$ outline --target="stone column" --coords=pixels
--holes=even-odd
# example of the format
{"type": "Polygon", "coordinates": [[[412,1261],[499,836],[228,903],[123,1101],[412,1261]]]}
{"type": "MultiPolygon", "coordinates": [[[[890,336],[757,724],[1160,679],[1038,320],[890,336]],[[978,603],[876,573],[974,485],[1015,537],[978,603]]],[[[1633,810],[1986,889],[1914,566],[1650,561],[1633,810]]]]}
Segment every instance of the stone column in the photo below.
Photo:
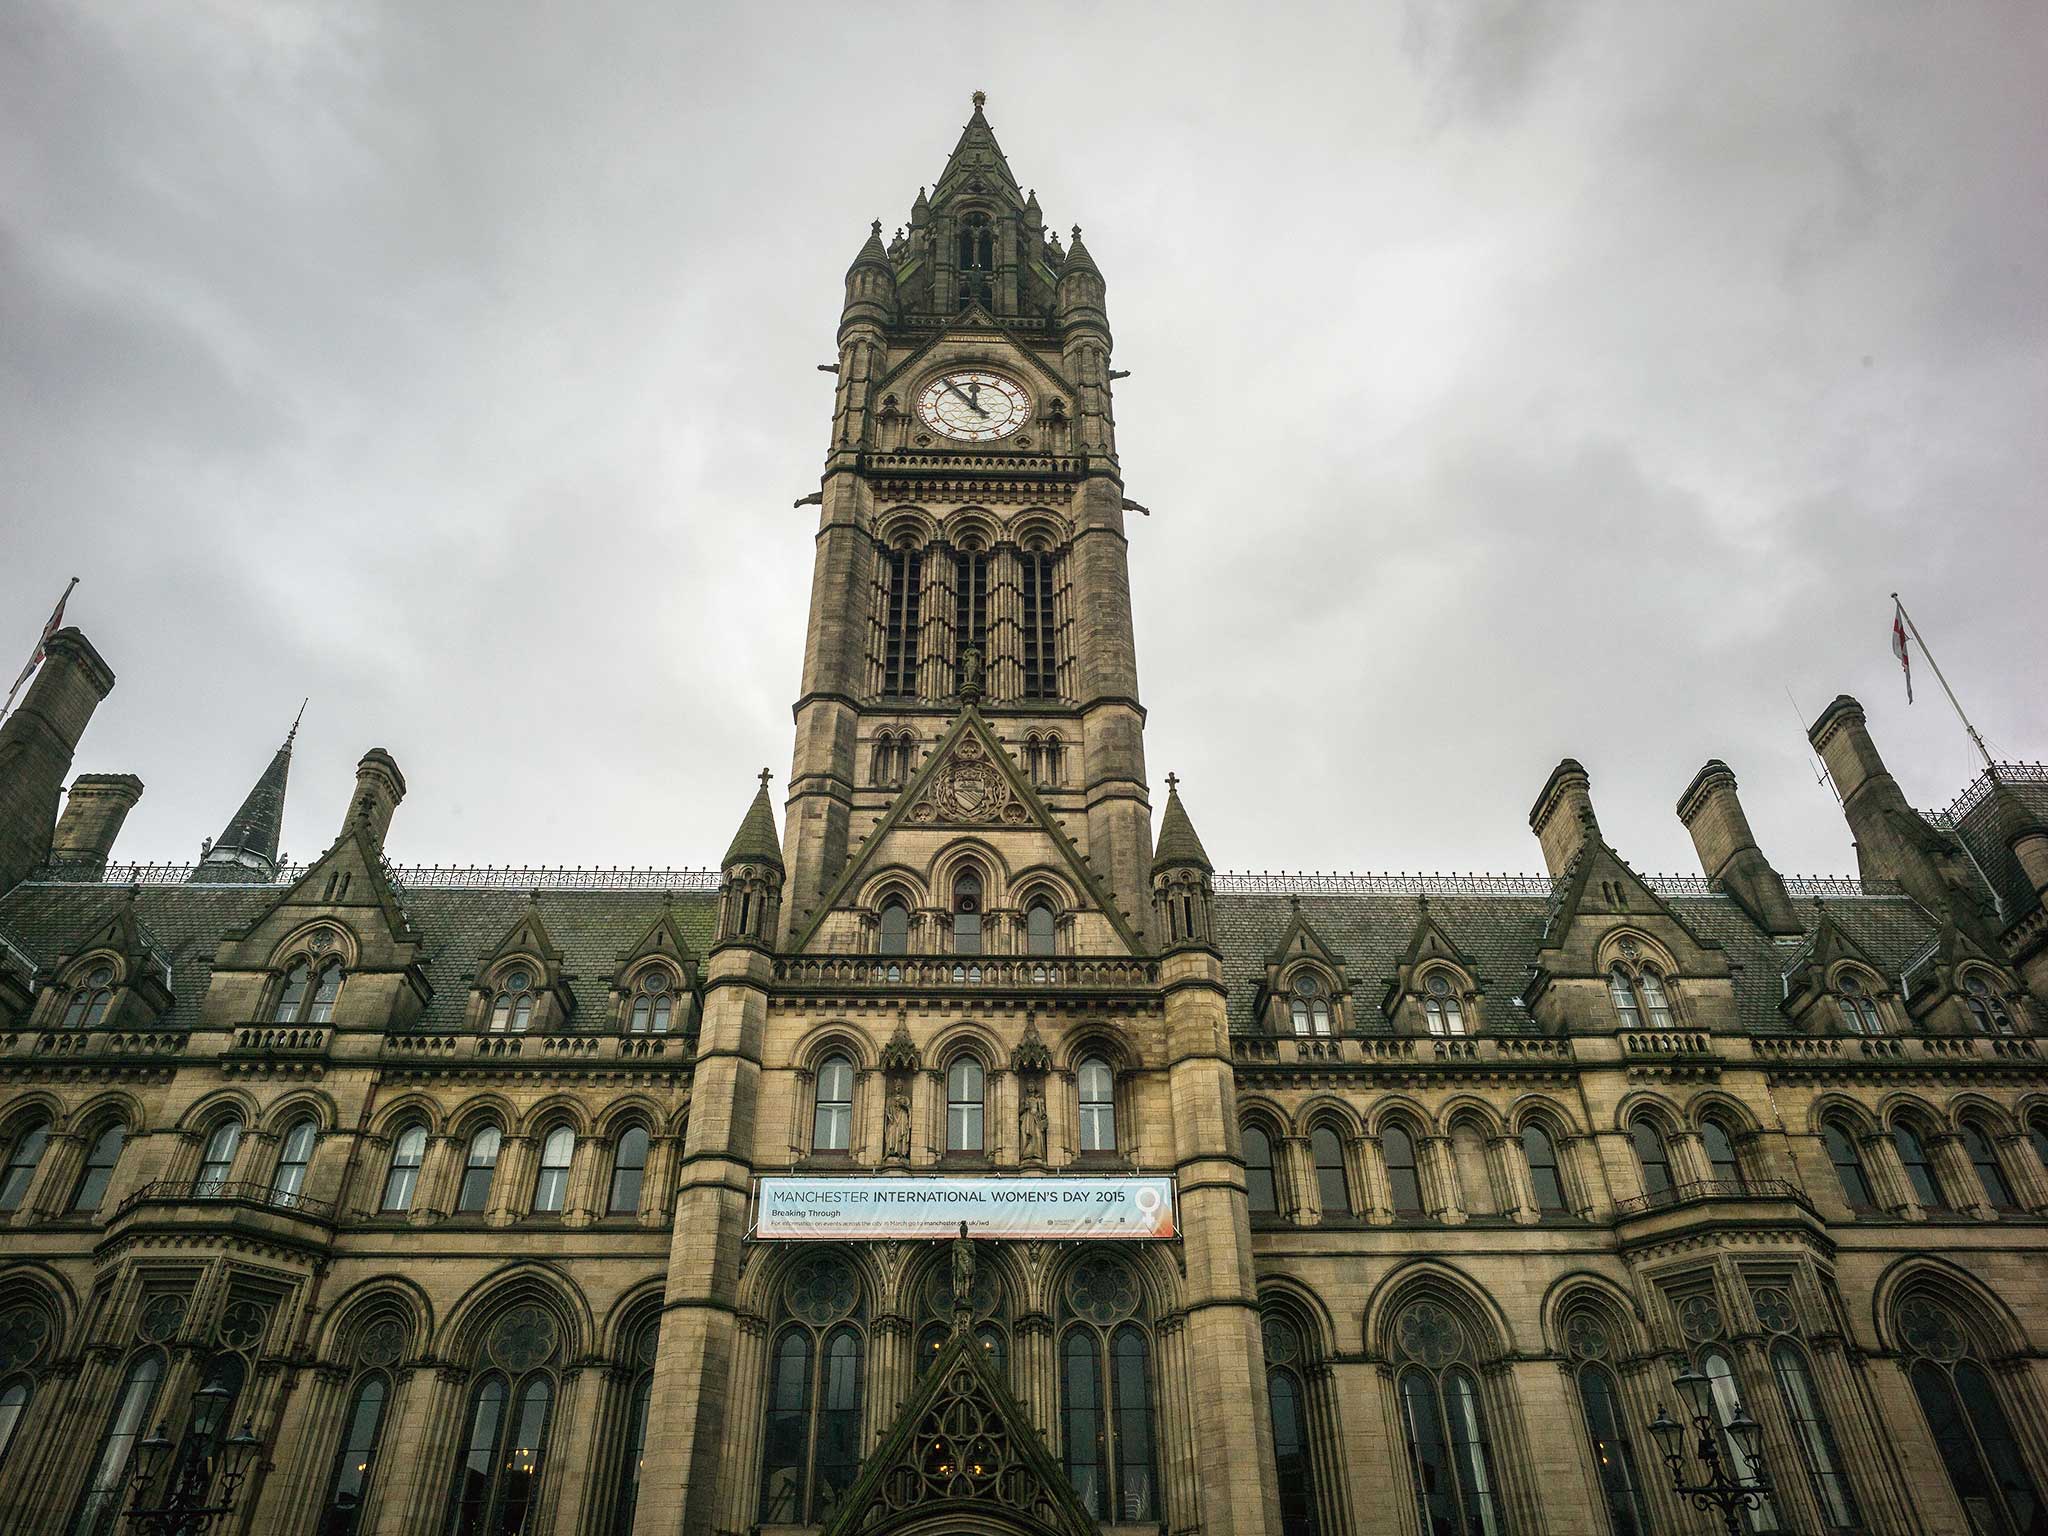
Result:
{"type": "Polygon", "coordinates": [[[1504,1131],[1489,1137],[1488,1147],[1495,1183],[1505,1196],[1503,1213],[1521,1224],[1533,1224],[1541,1221],[1542,1213],[1535,1194],[1532,1177],[1518,1136],[1504,1131]]]}
{"type": "Polygon", "coordinates": [[[445,1503],[457,1453],[468,1433],[467,1372],[455,1368],[418,1366],[411,1372],[400,1402],[394,1404],[395,1417],[383,1427],[379,1455],[388,1454],[372,1482],[374,1527],[368,1527],[370,1536],[407,1536],[441,1529],[447,1520],[445,1503]]]}
{"type": "Polygon", "coordinates": [[[531,1199],[537,1154],[537,1142],[534,1136],[506,1134],[502,1139],[484,1216],[485,1223],[492,1226],[508,1226],[527,1210],[531,1199]]]}
{"type": "Polygon", "coordinates": [[[1455,1163],[1448,1136],[1431,1133],[1418,1138],[1425,1207],[1431,1219],[1447,1224],[1461,1224],[1467,1219],[1461,1199],[1455,1163]]]}

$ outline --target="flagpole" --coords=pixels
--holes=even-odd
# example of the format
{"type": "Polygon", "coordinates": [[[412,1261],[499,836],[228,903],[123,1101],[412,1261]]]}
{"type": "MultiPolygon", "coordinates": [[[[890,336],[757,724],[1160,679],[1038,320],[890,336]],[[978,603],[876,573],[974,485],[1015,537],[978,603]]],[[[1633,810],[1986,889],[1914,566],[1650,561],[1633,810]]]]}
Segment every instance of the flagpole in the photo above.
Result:
{"type": "MultiPolygon", "coordinates": [[[[30,664],[18,677],[8,693],[4,706],[0,706],[0,721],[12,712],[16,697],[22,687],[34,673],[43,656],[43,648],[50,632],[50,627],[47,623],[36,645],[30,664]]],[[[53,612],[53,619],[62,613],[71,593],[79,583],[80,578],[73,576],[53,612]]]]}
{"type": "Polygon", "coordinates": [[[1955,711],[1966,732],[1984,760],[1988,771],[1995,773],[1995,765],[1983,740],[1964,712],[1908,612],[1904,609],[1898,593],[1894,592],[1893,597],[1898,614],[1902,617],[1955,711]]]}

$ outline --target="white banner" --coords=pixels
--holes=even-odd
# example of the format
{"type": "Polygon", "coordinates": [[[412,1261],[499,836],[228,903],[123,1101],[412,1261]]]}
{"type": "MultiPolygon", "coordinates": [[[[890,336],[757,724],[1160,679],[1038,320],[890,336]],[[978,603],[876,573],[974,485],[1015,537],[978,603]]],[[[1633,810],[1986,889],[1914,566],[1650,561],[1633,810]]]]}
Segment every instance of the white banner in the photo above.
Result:
{"type": "Polygon", "coordinates": [[[1020,1177],[965,1175],[892,1177],[850,1176],[775,1176],[756,1181],[754,1237],[765,1240],[851,1240],[956,1237],[964,1221],[970,1237],[1010,1239],[1162,1239],[1176,1236],[1174,1180],[1163,1176],[1076,1176],[1020,1177]]]}

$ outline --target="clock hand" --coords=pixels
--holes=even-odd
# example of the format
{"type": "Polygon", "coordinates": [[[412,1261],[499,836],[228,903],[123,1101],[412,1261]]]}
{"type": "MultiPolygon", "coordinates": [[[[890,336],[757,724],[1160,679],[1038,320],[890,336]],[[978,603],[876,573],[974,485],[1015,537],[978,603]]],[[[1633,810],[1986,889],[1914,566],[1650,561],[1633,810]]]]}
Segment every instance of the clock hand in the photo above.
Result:
{"type": "MultiPolygon", "coordinates": [[[[986,417],[988,412],[979,406],[975,398],[965,393],[949,380],[942,380],[944,387],[962,399],[978,414],[986,417]]],[[[978,385],[975,391],[978,395],[978,385]]]]}

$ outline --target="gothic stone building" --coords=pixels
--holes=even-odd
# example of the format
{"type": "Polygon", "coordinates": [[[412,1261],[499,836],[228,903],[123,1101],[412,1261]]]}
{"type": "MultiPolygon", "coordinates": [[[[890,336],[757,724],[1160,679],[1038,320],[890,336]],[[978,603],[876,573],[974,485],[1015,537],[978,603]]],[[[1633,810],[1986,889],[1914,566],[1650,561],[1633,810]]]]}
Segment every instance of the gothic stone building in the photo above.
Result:
{"type": "Polygon", "coordinates": [[[384,851],[406,783],[391,755],[370,751],[330,848],[307,866],[277,862],[290,740],[198,865],[178,870],[108,862],[138,779],[69,774],[74,749],[115,674],[77,629],[57,633],[0,756],[0,1530],[104,1536],[216,1425],[259,1440],[227,1529],[273,1536],[643,1536],[957,1531],[1255,1536],[1635,1536],[1722,1528],[1674,1498],[1648,1425],[1686,1364],[1707,1377],[1713,1418],[1753,1417],[1770,1492],[1752,1532],[2040,1536],[2048,1477],[2048,774],[2001,765],[1939,815],[1910,809],[1849,697],[1812,725],[1859,851],[1856,879],[1782,879],[1749,832],[1730,769],[1709,761],[1677,799],[1703,873],[1646,879],[1602,836],[1584,768],[1561,762],[1530,814],[1547,874],[1527,879],[1218,876],[1170,779],[1155,831],[1135,660],[1104,278],[1076,230],[1064,246],[1012,173],[978,104],[942,174],[892,241],[876,226],[847,273],[794,752],[780,832],[764,781],[717,873],[402,869],[384,851]],[[1179,1235],[1166,1242],[987,1242],[936,1244],[750,1241],[757,1177],[1147,1171],[1177,1180],[1179,1235]]]}

